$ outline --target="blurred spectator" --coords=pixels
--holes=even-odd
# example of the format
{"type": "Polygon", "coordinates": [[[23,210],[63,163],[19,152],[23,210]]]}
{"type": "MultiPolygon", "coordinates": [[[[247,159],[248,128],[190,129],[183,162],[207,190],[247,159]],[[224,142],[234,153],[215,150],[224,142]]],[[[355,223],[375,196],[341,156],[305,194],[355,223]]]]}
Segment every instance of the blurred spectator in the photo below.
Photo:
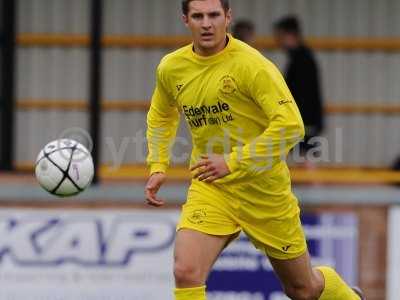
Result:
{"type": "MultiPolygon", "coordinates": [[[[392,166],[392,169],[395,171],[400,171],[400,156],[398,156],[395,160],[392,166]]],[[[399,182],[395,184],[395,186],[400,187],[400,183],[399,182]]]]}
{"type": "Polygon", "coordinates": [[[324,122],[323,117],[323,106],[320,85],[319,72],[317,62],[311,49],[305,43],[303,39],[301,26],[298,20],[295,16],[287,16],[274,23],[274,32],[278,45],[288,54],[288,64],[285,73],[287,83],[296,101],[301,113],[305,126],[306,132],[304,142],[300,144],[300,151],[304,154],[308,150],[316,146],[315,143],[308,143],[311,138],[319,135],[323,129],[324,122]]]}
{"type": "Polygon", "coordinates": [[[233,26],[232,34],[235,38],[240,40],[250,45],[253,45],[255,40],[255,27],[253,23],[251,21],[247,20],[238,20],[233,26]]]}
{"type": "Polygon", "coordinates": [[[399,171],[400,171],[400,156],[398,157],[397,157],[393,165],[393,169],[399,171]]]}

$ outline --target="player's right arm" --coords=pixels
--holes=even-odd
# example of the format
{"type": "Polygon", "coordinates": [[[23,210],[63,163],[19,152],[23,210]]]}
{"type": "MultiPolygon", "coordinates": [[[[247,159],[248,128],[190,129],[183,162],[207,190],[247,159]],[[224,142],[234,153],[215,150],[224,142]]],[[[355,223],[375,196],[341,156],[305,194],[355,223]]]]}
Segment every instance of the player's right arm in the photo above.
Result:
{"type": "Polygon", "coordinates": [[[163,205],[164,200],[157,198],[156,194],[165,180],[165,173],[169,165],[170,153],[171,146],[175,138],[177,129],[179,122],[179,113],[172,96],[169,92],[162,72],[159,65],[157,72],[156,87],[152,97],[150,109],[147,116],[147,134],[148,150],[147,163],[150,169],[150,177],[147,183],[145,191],[146,199],[150,205],[159,206],[163,205]]]}

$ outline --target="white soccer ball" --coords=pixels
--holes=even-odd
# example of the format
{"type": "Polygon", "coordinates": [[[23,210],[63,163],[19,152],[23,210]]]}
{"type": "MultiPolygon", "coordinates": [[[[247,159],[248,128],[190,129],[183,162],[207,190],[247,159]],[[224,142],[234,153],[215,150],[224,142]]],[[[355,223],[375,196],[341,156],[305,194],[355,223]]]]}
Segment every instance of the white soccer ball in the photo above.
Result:
{"type": "Polygon", "coordinates": [[[60,139],[48,143],[40,152],[36,161],[35,171],[36,177],[39,183],[45,190],[54,195],[62,197],[75,195],[81,192],[91,183],[94,173],[94,167],[92,158],[89,151],[81,144],[72,139],[60,139]]]}

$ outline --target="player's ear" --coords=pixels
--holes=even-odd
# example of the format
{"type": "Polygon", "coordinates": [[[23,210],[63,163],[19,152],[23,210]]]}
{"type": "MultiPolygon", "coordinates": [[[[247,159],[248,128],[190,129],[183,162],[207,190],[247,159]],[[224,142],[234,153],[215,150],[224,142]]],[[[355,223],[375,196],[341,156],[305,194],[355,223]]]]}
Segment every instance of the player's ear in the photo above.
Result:
{"type": "Polygon", "coordinates": [[[226,14],[226,21],[227,27],[229,27],[232,21],[232,10],[230,9],[228,9],[225,14],[226,14]]]}
{"type": "Polygon", "coordinates": [[[183,13],[181,18],[185,26],[188,27],[188,16],[184,14],[183,13]]]}

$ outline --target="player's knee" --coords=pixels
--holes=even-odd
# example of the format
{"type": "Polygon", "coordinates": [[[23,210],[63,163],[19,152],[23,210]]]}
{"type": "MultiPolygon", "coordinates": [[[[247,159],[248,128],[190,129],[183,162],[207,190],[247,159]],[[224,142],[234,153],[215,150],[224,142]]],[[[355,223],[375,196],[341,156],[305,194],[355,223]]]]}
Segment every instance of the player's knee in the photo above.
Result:
{"type": "Polygon", "coordinates": [[[320,295],[319,291],[311,285],[296,285],[294,286],[289,286],[285,287],[285,292],[288,297],[293,300],[318,300],[318,299],[320,295]]]}
{"type": "Polygon", "coordinates": [[[175,280],[178,286],[194,285],[198,285],[201,284],[201,273],[199,269],[195,264],[191,263],[179,262],[175,262],[174,267],[174,274],[175,280]]]}

